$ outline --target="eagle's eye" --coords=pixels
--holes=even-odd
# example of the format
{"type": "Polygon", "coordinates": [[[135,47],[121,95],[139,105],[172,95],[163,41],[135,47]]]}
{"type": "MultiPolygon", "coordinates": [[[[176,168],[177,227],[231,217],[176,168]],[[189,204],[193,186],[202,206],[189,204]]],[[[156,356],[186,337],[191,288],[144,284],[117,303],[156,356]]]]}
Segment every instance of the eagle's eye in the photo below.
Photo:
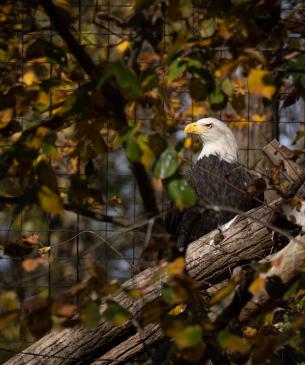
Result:
{"type": "Polygon", "coordinates": [[[210,129],[214,126],[213,125],[211,122],[210,124],[207,124],[204,126],[210,129]]]}

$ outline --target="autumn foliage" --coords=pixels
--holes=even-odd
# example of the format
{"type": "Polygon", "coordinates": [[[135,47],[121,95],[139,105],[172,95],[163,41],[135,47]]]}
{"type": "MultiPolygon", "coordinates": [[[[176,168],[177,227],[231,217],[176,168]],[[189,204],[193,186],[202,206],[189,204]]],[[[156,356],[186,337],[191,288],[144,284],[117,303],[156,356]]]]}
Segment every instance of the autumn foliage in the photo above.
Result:
{"type": "MultiPolygon", "coordinates": [[[[158,301],[144,308],[141,320],[136,322],[129,311],[110,297],[121,288],[120,280],[112,281],[120,266],[111,266],[118,258],[127,262],[128,273],[137,274],[149,258],[153,266],[162,255],[167,258],[173,241],[166,231],[161,220],[169,200],[182,210],[194,204],[196,196],[184,177],[190,165],[190,156],[199,149],[196,141],[184,140],[181,132],[186,121],[212,115],[220,117],[233,128],[248,130],[259,124],[274,123],[276,111],[301,104],[305,94],[305,62],[302,39],[305,34],[304,4],[300,1],[196,0],[161,1],[147,0],[105,2],[61,0],[20,1],[4,0],[0,6],[0,133],[1,151],[0,162],[1,254],[7,264],[1,266],[0,305],[0,356],[5,359],[22,349],[13,342],[33,342],[54,327],[72,327],[78,324],[92,329],[103,319],[117,326],[133,323],[138,332],[150,323],[159,323],[166,338],[166,351],[162,361],[172,363],[246,364],[251,357],[252,364],[300,364],[305,361],[304,338],[304,268],[285,287],[264,279],[263,273],[280,263],[246,262],[240,277],[228,274],[218,289],[204,290],[186,273],[184,257],[165,264],[160,274],[167,276],[158,301]],[[274,301],[243,323],[236,319],[235,300],[246,301],[268,285],[274,292],[274,301]],[[64,288],[52,289],[52,275],[60,282],[72,277],[71,270],[76,270],[75,278],[68,280],[64,288]],[[93,251],[96,245],[103,248],[103,260],[93,251]],[[115,239],[103,233],[116,229],[120,230],[115,239]],[[250,108],[252,97],[263,107],[250,108]],[[76,229],[71,217],[77,217],[76,229]],[[76,259],[77,269],[70,262],[76,259]],[[128,257],[133,249],[133,258],[128,257]]],[[[284,197],[291,182],[276,165],[263,176],[269,188],[284,197]]],[[[144,296],[141,287],[125,292],[132,301],[144,296]]],[[[286,152],[285,159],[293,161],[303,156],[304,151],[286,152]]],[[[290,212],[301,209],[303,202],[289,200],[290,212]]],[[[298,130],[295,141],[303,140],[305,131],[298,130]]],[[[289,226],[289,237],[298,233],[289,226]]],[[[152,354],[145,348],[147,359],[152,354]]],[[[275,244],[275,251],[283,248],[275,244]]]]}

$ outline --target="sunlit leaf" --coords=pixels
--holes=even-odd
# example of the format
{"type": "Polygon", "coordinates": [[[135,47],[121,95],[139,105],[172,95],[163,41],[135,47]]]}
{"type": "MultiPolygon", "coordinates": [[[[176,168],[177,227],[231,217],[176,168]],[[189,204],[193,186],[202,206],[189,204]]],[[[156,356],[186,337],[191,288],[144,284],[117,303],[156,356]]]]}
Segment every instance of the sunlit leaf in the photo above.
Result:
{"type": "Polygon", "coordinates": [[[231,96],[233,92],[233,85],[230,79],[227,78],[223,80],[221,84],[221,89],[227,96],[231,96]]]}
{"type": "Polygon", "coordinates": [[[121,54],[125,53],[131,46],[130,42],[128,41],[124,41],[119,44],[119,45],[115,47],[115,50],[121,54]]]}
{"type": "Polygon", "coordinates": [[[38,254],[41,256],[45,256],[49,251],[50,253],[51,247],[49,246],[46,246],[42,247],[38,249],[38,254]]]}
{"type": "Polygon", "coordinates": [[[229,283],[217,291],[213,296],[210,301],[210,304],[213,305],[220,302],[234,291],[235,287],[234,283],[231,282],[229,283]]]}
{"type": "Polygon", "coordinates": [[[46,212],[53,213],[61,213],[63,210],[62,204],[60,199],[58,195],[47,186],[43,185],[44,186],[41,186],[38,192],[38,196],[39,202],[41,206],[46,212]]]}
{"type": "Polygon", "coordinates": [[[243,338],[230,333],[226,331],[221,331],[218,336],[218,341],[221,347],[225,349],[230,352],[237,353],[247,353],[249,350],[249,346],[246,339],[243,338]]]}
{"type": "Polygon", "coordinates": [[[188,326],[178,332],[174,337],[175,342],[177,346],[181,349],[190,348],[195,346],[202,341],[203,331],[202,333],[202,328],[198,325],[194,325],[192,326],[188,326]]]}
{"type": "Polygon", "coordinates": [[[12,108],[7,108],[0,111],[0,129],[5,128],[11,121],[13,116],[13,112],[14,112],[12,108]]]}
{"type": "Polygon", "coordinates": [[[264,97],[271,100],[276,90],[276,88],[272,82],[272,80],[271,82],[272,73],[266,70],[252,69],[251,69],[248,76],[248,84],[249,92],[252,94],[262,97],[264,97]]]}
{"type": "Polygon", "coordinates": [[[168,84],[177,78],[182,76],[186,70],[187,68],[187,62],[179,58],[176,58],[171,64],[169,68],[169,72],[168,73],[167,78],[168,84]]]}
{"type": "Polygon", "coordinates": [[[206,38],[211,37],[215,32],[217,28],[217,24],[215,19],[214,18],[210,18],[210,19],[205,20],[202,22],[201,23],[200,33],[201,37],[206,38]]]}
{"type": "Polygon", "coordinates": [[[265,281],[263,277],[259,276],[252,282],[248,289],[251,294],[255,295],[258,291],[262,290],[265,286],[265,281]]]}
{"type": "Polygon", "coordinates": [[[33,70],[26,72],[22,77],[22,79],[23,83],[27,86],[32,86],[34,84],[39,82],[39,79],[36,74],[33,70]]]}
{"type": "Polygon", "coordinates": [[[258,123],[265,122],[266,120],[266,115],[264,114],[255,114],[253,115],[252,116],[251,121],[254,122],[258,123]]]}
{"type": "Polygon", "coordinates": [[[170,181],[167,185],[167,191],[170,198],[175,204],[178,208],[182,210],[182,209],[187,208],[195,204],[196,200],[196,196],[195,193],[189,184],[187,183],[185,179],[181,178],[177,178],[170,181]]]}
{"type": "Polygon", "coordinates": [[[167,313],[172,316],[176,316],[183,312],[184,312],[187,307],[186,304],[179,304],[177,305],[167,313]]]}
{"type": "Polygon", "coordinates": [[[113,301],[107,301],[107,307],[105,311],[103,312],[102,316],[107,320],[117,326],[122,326],[131,318],[131,314],[124,308],[119,304],[113,301]]]}
{"type": "Polygon", "coordinates": [[[167,270],[170,276],[178,276],[184,274],[185,266],[185,258],[183,257],[179,257],[172,262],[168,264],[167,270]]]}
{"type": "Polygon", "coordinates": [[[128,158],[131,162],[139,162],[141,158],[142,154],[142,151],[139,145],[135,139],[131,138],[127,141],[125,150],[128,158]]]}
{"type": "Polygon", "coordinates": [[[149,140],[149,136],[142,134],[140,134],[137,138],[137,142],[142,151],[142,154],[140,160],[142,164],[146,167],[150,167],[151,166],[153,162],[155,157],[153,151],[150,147],[149,140]]]}
{"type": "Polygon", "coordinates": [[[175,172],[177,168],[178,159],[178,155],[176,151],[172,148],[170,147],[168,148],[162,152],[159,158],[155,163],[153,167],[153,173],[156,178],[163,179],[167,178],[173,175],[175,172]]]}

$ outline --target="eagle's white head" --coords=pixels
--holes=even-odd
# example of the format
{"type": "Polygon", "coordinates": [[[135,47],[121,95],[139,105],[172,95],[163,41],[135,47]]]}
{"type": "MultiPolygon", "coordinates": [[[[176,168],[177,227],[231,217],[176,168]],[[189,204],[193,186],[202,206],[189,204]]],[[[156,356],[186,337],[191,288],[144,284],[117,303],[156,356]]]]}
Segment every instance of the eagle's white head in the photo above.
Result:
{"type": "Polygon", "coordinates": [[[203,144],[202,150],[197,159],[197,161],[204,157],[211,155],[217,155],[222,159],[230,163],[238,161],[238,149],[236,140],[232,132],[225,123],[215,118],[203,118],[194,123],[191,123],[186,126],[184,130],[185,135],[194,135],[200,138],[203,144]]]}

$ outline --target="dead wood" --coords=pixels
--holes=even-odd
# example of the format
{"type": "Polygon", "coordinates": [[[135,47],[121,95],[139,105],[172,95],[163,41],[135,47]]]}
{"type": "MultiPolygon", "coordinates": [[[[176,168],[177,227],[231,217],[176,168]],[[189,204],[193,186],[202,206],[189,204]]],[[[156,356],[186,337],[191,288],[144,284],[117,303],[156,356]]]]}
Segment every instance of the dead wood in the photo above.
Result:
{"type": "MultiPolygon", "coordinates": [[[[274,242],[273,230],[279,216],[279,209],[284,200],[279,198],[269,204],[256,208],[244,215],[236,218],[232,224],[222,233],[219,240],[219,231],[215,230],[189,245],[186,256],[186,265],[189,275],[198,282],[200,288],[206,289],[228,278],[233,269],[238,266],[243,266],[253,261],[257,261],[269,255],[271,251],[277,249],[277,242],[283,245],[283,241],[274,242]]],[[[26,350],[6,362],[7,365],[22,364],[34,365],[43,363],[48,364],[86,364],[93,363],[113,364],[130,360],[143,351],[145,342],[149,347],[162,338],[162,332],[158,325],[147,325],[142,335],[137,332],[136,327],[130,322],[121,327],[117,327],[103,320],[95,329],[86,329],[79,326],[62,330],[54,330],[32,345],[26,350]]],[[[145,270],[123,284],[121,289],[110,298],[119,303],[131,313],[135,321],[140,319],[145,305],[152,305],[160,296],[160,290],[167,277],[166,262],[162,262],[145,270]],[[126,289],[142,289],[144,296],[136,300],[127,295],[126,289]]],[[[293,187],[299,195],[305,191],[298,176],[293,187]]],[[[282,278],[281,273],[276,271],[282,279],[284,284],[291,280],[294,271],[290,270],[282,278]]]]}

